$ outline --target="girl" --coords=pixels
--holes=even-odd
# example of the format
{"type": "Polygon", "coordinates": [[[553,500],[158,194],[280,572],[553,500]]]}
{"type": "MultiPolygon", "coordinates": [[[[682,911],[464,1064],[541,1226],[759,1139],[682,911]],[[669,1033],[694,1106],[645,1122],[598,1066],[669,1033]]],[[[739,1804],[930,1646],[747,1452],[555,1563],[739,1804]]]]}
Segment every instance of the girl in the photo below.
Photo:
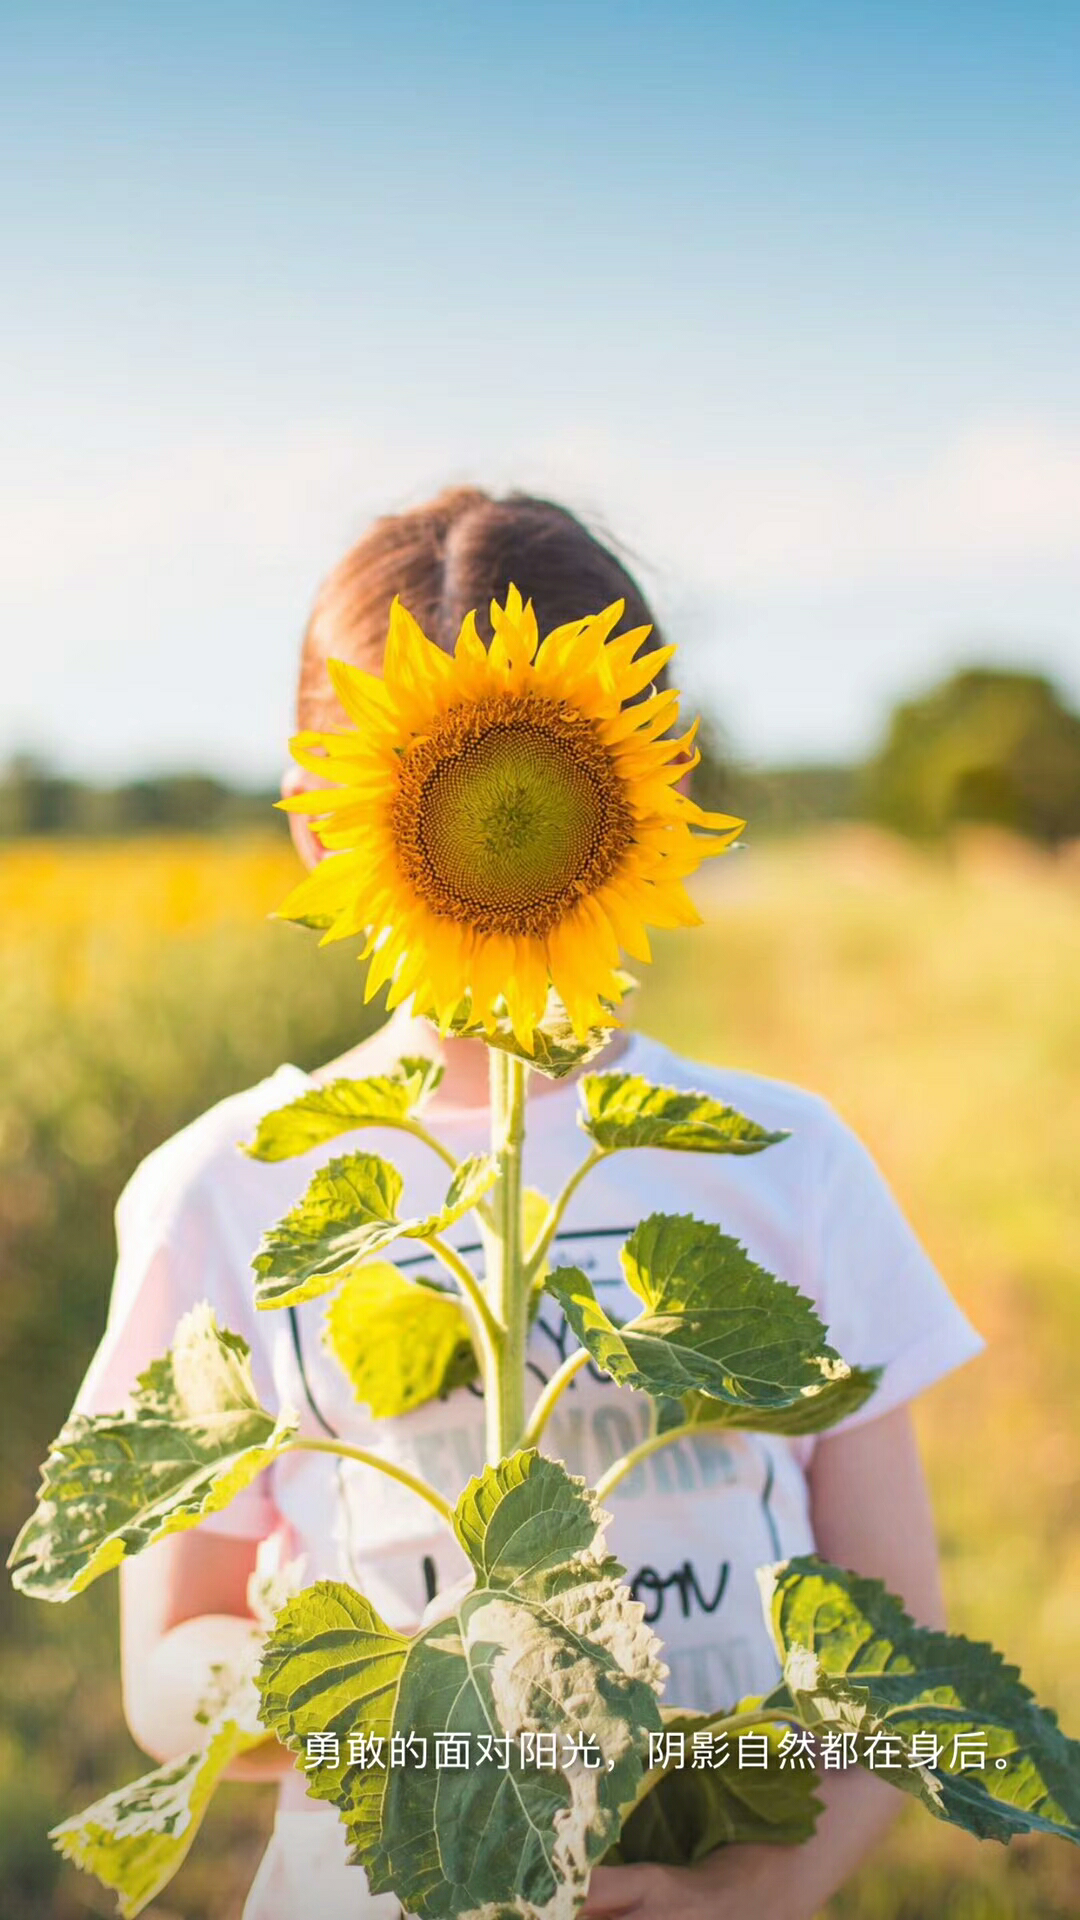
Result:
{"type": "MultiPolygon", "coordinates": [[[[649,1211],[688,1212],[720,1222],[761,1263],[815,1300],[834,1345],[850,1363],[883,1365],[882,1382],[864,1407],[816,1441],[742,1433],[684,1440],[647,1461],[614,1491],[608,1542],[665,1645],[671,1701],[714,1711],[773,1685],[779,1673],[754,1580],[756,1566],[810,1550],[884,1581],[925,1625],[944,1624],[934,1529],[908,1412],[910,1399],[983,1345],[927,1259],[865,1150],[821,1099],[788,1085],[683,1061],[642,1036],[619,1034],[607,1058],[658,1083],[702,1089],[791,1138],[751,1159],[639,1152],[612,1157],[575,1193],[553,1256],[582,1267],[616,1319],[631,1313],[616,1255],[629,1229],[649,1211]]],[[[257,1164],[237,1151],[264,1113],[322,1080],[380,1072],[403,1054],[438,1053],[446,1073],[425,1121],[460,1158],[487,1145],[487,1058],[478,1042],[439,1042],[428,1026],[397,1013],[380,1032],[311,1076],[291,1064],[200,1117],[141,1164],[118,1203],[119,1262],[107,1330],[76,1403],[83,1412],[115,1410],[149,1361],[167,1350],[180,1315],[200,1298],[249,1343],[263,1404],[299,1406],[307,1431],[381,1446],[454,1498],[483,1461],[482,1400],[470,1386],[391,1422],[373,1422],[319,1338],[324,1302],[256,1314],[249,1263],[262,1233],[293,1204],[338,1143],[276,1165],[257,1164]]],[[[371,1470],[311,1453],[288,1456],[218,1516],[122,1566],[124,1708],[136,1740],[159,1761],[190,1748],[210,1669],[248,1637],[246,1587],[260,1542],[271,1536],[305,1559],[306,1576],[350,1579],[395,1628],[412,1630],[465,1564],[422,1501],[371,1470]]],[[[565,510],[542,500],[456,489],[416,511],[378,521],[321,588],[303,647],[297,716],[301,729],[341,724],[324,663],[335,656],[376,671],[395,592],[433,640],[451,645],[464,615],[517,585],[534,602],[541,632],[624,597],[629,626],[652,621],[639,589],[617,558],[565,510]]],[[[809,1920],[881,1835],[901,1802],[894,1788],[858,1768],[820,1775],[826,1809],[813,1840],[797,1849],[733,1846],[693,1869],[597,1869],[586,1914],[660,1920],[755,1914],[761,1920],[809,1920]]],[[[331,1920],[400,1913],[394,1898],[367,1894],[361,1869],[348,1866],[337,1814],[310,1800],[290,1754],[268,1745],[234,1766],[236,1777],[281,1779],[279,1814],[243,1920],[331,1920]]],[[[645,1399],[586,1368],[561,1399],[544,1444],[590,1483],[644,1434],[645,1399]]],[[[554,1194],[580,1158],[573,1085],[535,1080],[524,1168],[528,1184],[554,1194]]],[[[408,1135],[369,1133],[363,1145],[400,1165],[413,1214],[438,1205],[441,1167],[408,1135]]],[[[573,1338],[550,1298],[533,1326],[527,1360],[537,1392],[573,1338]]],[[[299,815],[290,816],[299,853],[312,866],[323,851],[299,815]]],[[[412,1273],[425,1271],[414,1240],[394,1250],[412,1273]]],[[[463,1223],[455,1244],[474,1258],[463,1223]]]]}

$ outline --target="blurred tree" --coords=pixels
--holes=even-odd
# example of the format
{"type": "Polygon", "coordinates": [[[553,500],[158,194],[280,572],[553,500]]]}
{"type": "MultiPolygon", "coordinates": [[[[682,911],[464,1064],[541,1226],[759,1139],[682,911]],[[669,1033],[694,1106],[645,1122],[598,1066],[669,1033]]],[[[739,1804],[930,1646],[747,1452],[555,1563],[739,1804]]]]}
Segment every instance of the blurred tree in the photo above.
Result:
{"type": "Polygon", "coordinates": [[[33,754],[23,753],[14,756],[0,776],[0,834],[7,836],[48,833],[62,830],[71,814],[76,788],[76,782],[55,774],[33,754]]]}
{"type": "Polygon", "coordinates": [[[896,707],[880,751],[866,764],[861,782],[864,812],[901,831],[916,836],[935,836],[959,821],[989,821],[1050,844],[1080,833],[1080,718],[1068,708],[1056,686],[1044,675],[999,668],[964,668],[922,696],[896,707]]]}
{"type": "Polygon", "coordinates": [[[253,827],[284,831],[284,821],[270,809],[276,794],[268,790],[244,791],[213,776],[195,772],[164,773],[108,787],[57,774],[35,754],[16,754],[0,772],[0,839],[42,835],[109,836],[156,832],[210,833],[253,827]]]}

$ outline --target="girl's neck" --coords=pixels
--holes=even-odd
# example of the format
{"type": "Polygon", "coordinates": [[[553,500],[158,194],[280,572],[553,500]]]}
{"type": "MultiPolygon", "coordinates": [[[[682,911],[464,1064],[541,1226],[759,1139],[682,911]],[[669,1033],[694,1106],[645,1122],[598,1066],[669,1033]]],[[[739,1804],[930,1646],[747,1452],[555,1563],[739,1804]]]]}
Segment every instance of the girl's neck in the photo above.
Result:
{"type": "MultiPolygon", "coordinates": [[[[444,1070],[439,1089],[426,1110],[432,1115],[485,1110],[488,1104],[489,1070],[488,1050],[479,1040],[443,1039],[429,1022],[398,1009],[382,1028],[331,1062],[314,1070],[312,1077],[320,1081],[386,1072],[402,1057],[419,1056],[440,1060],[444,1070]]],[[[619,1030],[601,1058],[605,1069],[616,1061],[629,1043],[629,1033],[619,1030]]],[[[567,1084],[536,1073],[530,1081],[530,1097],[541,1097],[567,1084]]]]}

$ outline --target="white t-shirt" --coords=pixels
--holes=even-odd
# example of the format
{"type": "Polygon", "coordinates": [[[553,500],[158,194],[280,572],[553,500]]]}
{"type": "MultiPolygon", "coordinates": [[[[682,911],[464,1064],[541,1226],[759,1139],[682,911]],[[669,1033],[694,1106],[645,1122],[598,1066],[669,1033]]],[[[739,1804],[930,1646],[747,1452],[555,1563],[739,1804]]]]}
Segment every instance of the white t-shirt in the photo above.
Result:
{"type": "MultiPolygon", "coordinates": [[[[614,1319],[627,1319],[641,1307],[623,1281],[617,1253],[630,1230],[649,1212],[689,1213],[722,1224],[760,1264],[814,1300],[834,1348],[850,1363],[885,1367],[873,1398],[832,1432],[873,1418],[908,1400],[982,1348],[983,1340],[950,1296],[865,1149],[824,1100],[785,1083],[686,1062],[651,1040],[635,1034],[617,1065],[659,1084],[701,1089],[789,1139],[746,1158],[633,1149],[602,1162],[576,1192],[561,1225],[552,1262],[580,1266],[614,1319]]],[[[298,1407],[304,1430],[375,1448],[427,1478],[452,1500],[483,1463],[483,1409],[479,1389],[466,1387],[398,1419],[377,1421],[355,1401],[348,1379],[320,1339],[326,1300],[270,1312],[255,1311],[250,1261],[263,1233],[300,1197],[316,1168],[354,1145],[392,1160],[405,1176],[405,1206],[415,1216],[436,1207],[446,1187],[446,1168],[428,1148],[403,1132],[371,1128],[286,1162],[262,1164],[237,1151],[262,1115],[316,1084],[288,1064],[265,1081],[220,1103],[148,1156],[127,1185],[117,1208],[119,1259],[107,1329],[75,1403],[84,1412],[117,1410],[143,1367],[167,1349],[179,1316],[200,1298],[251,1345],[255,1381],[266,1407],[298,1407]]],[[[729,1431],[691,1436],[650,1457],[613,1491],[607,1540],[666,1648],[669,1701],[714,1711],[773,1685],[779,1673],[754,1577],[758,1565],[814,1549],[805,1472],[816,1441],[729,1431]]],[[[425,1502],[372,1469],[308,1453],[286,1456],[205,1527],[226,1535],[260,1538],[287,1526],[289,1551],[305,1553],[307,1578],[337,1577],[353,1582],[396,1629],[415,1629],[430,1597],[465,1572],[465,1558],[425,1502]]],[[[615,1384],[589,1366],[576,1376],[550,1420],[542,1444],[590,1483],[647,1432],[648,1397],[615,1384]]],[[[556,1194],[587,1145],[575,1123],[577,1089],[567,1084],[530,1102],[525,1155],[526,1184],[556,1194]]],[[[546,1297],[528,1340],[530,1401],[575,1342],[555,1300],[546,1297]]],[[[462,1113],[428,1123],[460,1158],[487,1147],[487,1115],[462,1113]]],[[[410,1273],[441,1272],[419,1243],[403,1239],[384,1253],[410,1273]]],[[[476,1260],[475,1225],[466,1217],[449,1236],[466,1258],[476,1260]]],[[[281,1789],[285,1813],[312,1807],[296,1774],[281,1789]]],[[[292,1920],[286,1905],[249,1904],[247,1920],[292,1920]]],[[[336,1871],[342,1857],[336,1820],[323,1849],[336,1871]]],[[[348,1870],[354,1914],[357,1873],[348,1870]]],[[[380,1900],[368,1911],[396,1913],[380,1900]]]]}

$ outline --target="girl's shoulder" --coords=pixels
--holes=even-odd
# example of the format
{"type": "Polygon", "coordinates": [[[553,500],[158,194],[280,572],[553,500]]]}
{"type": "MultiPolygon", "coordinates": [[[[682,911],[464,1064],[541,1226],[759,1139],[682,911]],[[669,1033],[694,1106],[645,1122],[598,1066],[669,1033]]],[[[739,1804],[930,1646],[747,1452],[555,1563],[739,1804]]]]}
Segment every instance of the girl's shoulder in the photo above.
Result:
{"type": "Polygon", "coordinates": [[[211,1196],[219,1197],[242,1182],[253,1163],[239,1150],[253,1135],[261,1116],[301,1093],[311,1084],[305,1072],[290,1064],[284,1064],[264,1079],[215,1103],[153,1149],[135,1168],[118,1198],[116,1213],[118,1229],[151,1216],[160,1220],[181,1215],[211,1196]]]}

